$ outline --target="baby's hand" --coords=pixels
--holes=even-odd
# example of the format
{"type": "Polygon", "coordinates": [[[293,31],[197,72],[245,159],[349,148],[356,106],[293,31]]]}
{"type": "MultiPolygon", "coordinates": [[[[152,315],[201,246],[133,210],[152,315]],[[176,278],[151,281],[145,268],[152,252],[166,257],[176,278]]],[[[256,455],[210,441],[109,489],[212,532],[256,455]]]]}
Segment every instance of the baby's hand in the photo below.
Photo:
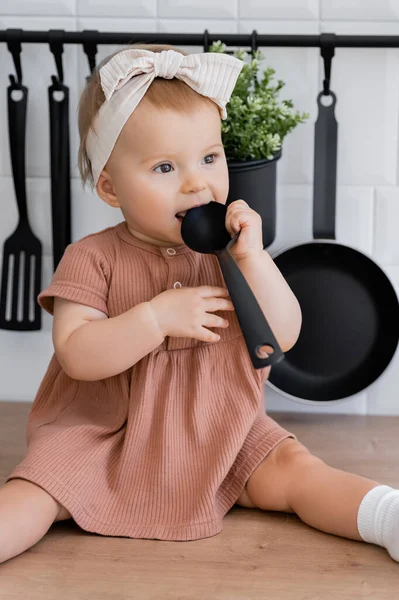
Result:
{"type": "Polygon", "coordinates": [[[238,200],[231,203],[227,208],[225,225],[232,237],[240,231],[240,235],[234,245],[230,248],[230,252],[235,260],[240,260],[245,259],[263,252],[262,233],[262,220],[259,214],[250,208],[244,200],[238,200]]]}
{"type": "Polygon", "coordinates": [[[232,302],[227,299],[228,291],[223,288],[208,286],[199,286],[201,287],[175,289],[166,291],[153,298],[149,303],[162,333],[165,336],[194,338],[206,342],[217,342],[221,337],[207,328],[226,328],[229,324],[227,320],[212,313],[220,310],[229,311],[234,310],[232,302]]]}

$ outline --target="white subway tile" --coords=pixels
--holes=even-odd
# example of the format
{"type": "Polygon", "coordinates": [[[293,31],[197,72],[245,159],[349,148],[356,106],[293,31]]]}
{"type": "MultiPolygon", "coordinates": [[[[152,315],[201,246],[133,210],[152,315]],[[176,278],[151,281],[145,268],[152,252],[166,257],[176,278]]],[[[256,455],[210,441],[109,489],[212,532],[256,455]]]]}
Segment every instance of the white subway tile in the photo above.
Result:
{"type": "Polygon", "coordinates": [[[307,20],[312,19],[317,20],[319,17],[319,0],[268,0],[266,3],[265,0],[240,0],[239,5],[239,15],[240,19],[252,18],[263,19],[296,20],[307,20]]]}
{"type": "MultiPolygon", "coordinates": [[[[77,12],[79,16],[108,17],[116,18],[131,17],[156,17],[157,5],[157,0],[114,0],[110,2],[106,0],[77,0],[77,12]]],[[[120,31],[127,31],[125,28],[120,31]]]]}
{"type": "MultiPolygon", "coordinates": [[[[320,27],[318,21],[304,20],[275,20],[255,19],[240,19],[239,24],[239,33],[251,33],[254,29],[260,34],[283,34],[281,35],[290,34],[297,34],[318,35],[320,27]]],[[[275,48],[278,50],[285,49],[282,45],[281,47],[275,48]]],[[[295,47],[295,51],[299,50],[295,47]]],[[[306,49],[304,46],[302,49],[306,49]]]]}
{"type": "Polygon", "coordinates": [[[89,234],[117,224],[123,220],[123,216],[120,209],[112,208],[100,199],[95,192],[92,192],[89,187],[83,189],[80,180],[74,179],[71,186],[72,204],[72,241],[76,241],[89,234]]]}
{"type": "Polygon", "coordinates": [[[183,20],[169,19],[163,18],[165,19],[159,19],[158,26],[158,32],[175,33],[203,33],[206,28],[213,35],[221,33],[237,33],[237,21],[230,19],[222,20],[212,19],[211,23],[207,19],[183,20]]]}
{"type": "Polygon", "coordinates": [[[392,265],[399,265],[399,237],[398,233],[399,215],[399,188],[377,188],[376,192],[375,223],[375,232],[374,257],[381,263],[392,265]]]}
{"type": "MultiPolygon", "coordinates": [[[[26,137],[26,172],[28,177],[49,177],[50,167],[49,118],[48,95],[48,88],[51,84],[51,77],[56,71],[54,58],[46,44],[22,44],[21,59],[23,82],[28,88],[27,124],[26,137]]],[[[77,146],[76,113],[77,103],[77,88],[76,83],[77,61],[77,46],[65,43],[63,55],[64,83],[69,89],[70,144],[72,153],[77,146]]],[[[38,18],[20,17],[0,17],[0,29],[19,27],[29,30],[47,30],[52,28],[70,30],[76,30],[76,20],[71,18],[42,17],[38,18]]],[[[11,166],[9,152],[7,114],[6,89],[4,93],[0,94],[0,139],[4,140],[0,148],[0,176],[11,176],[11,166]]],[[[11,56],[7,49],[5,44],[0,44],[0,78],[4,83],[5,88],[9,83],[9,74],[15,72],[11,56]]]]}
{"type": "MultiPolygon", "coordinates": [[[[113,18],[107,18],[101,15],[92,16],[90,15],[80,15],[77,19],[77,29],[80,30],[89,29],[98,30],[104,32],[125,32],[137,33],[144,32],[151,33],[155,32],[155,26],[156,20],[151,18],[136,19],[130,18],[123,18],[116,16],[113,18]]],[[[108,45],[100,45],[99,48],[104,47],[106,48],[111,46],[108,45]]]]}
{"type": "Polygon", "coordinates": [[[0,347],[1,351],[0,370],[0,379],[2,383],[0,389],[0,401],[33,401],[37,391],[46,371],[53,352],[52,336],[50,330],[45,330],[30,332],[16,332],[0,330],[0,347]]]}
{"type": "Polygon", "coordinates": [[[345,245],[351,246],[369,255],[373,253],[373,214],[374,208],[372,188],[360,188],[352,186],[337,186],[336,211],[336,237],[337,241],[345,245]]]}
{"type": "Polygon", "coordinates": [[[307,242],[312,239],[312,190],[311,186],[305,185],[278,185],[276,197],[276,240],[268,247],[267,251],[273,256],[292,246],[307,242]]]}
{"type": "Polygon", "coordinates": [[[308,413],[350,414],[367,414],[367,396],[366,392],[362,392],[350,398],[342,400],[329,402],[325,404],[314,402],[307,402],[287,397],[273,387],[268,382],[265,387],[265,406],[267,411],[274,411],[308,413]]]}
{"type": "Polygon", "coordinates": [[[321,32],[332,32],[339,35],[398,35],[399,29],[399,21],[395,20],[387,21],[387,22],[375,20],[367,21],[346,21],[342,20],[338,21],[326,21],[320,20],[320,26],[321,32]]]}
{"type": "Polygon", "coordinates": [[[21,16],[37,16],[42,15],[47,17],[52,16],[74,16],[76,13],[76,0],[33,0],[13,0],[12,2],[8,2],[5,0],[1,0],[0,5],[0,15],[21,16]]]}
{"type": "Polygon", "coordinates": [[[399,18],[399,3],[395,0],[328,0],[321,0],[321,19],[332,20],[342,20],[361,21],[368,20],[372,21],[385,20],[390,21],[399,18]]]}
{"type": "Polygon", "coordinates": [[[195,19],[199,17],[203,19],[233,18],[237,18],[238,12],[238,0],[158,0],[158,13],[160,18],[188,18],[195,19]]]}

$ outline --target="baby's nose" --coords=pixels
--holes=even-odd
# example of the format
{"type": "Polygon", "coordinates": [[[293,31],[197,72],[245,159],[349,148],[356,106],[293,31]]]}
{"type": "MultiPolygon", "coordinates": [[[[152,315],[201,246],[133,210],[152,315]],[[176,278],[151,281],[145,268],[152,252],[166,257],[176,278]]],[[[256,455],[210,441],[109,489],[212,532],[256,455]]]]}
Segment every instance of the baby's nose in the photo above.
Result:
{"type": "Polygon", "coordinates": [[[201,192],[206,189],[207,185],[206,181],[200,174],[196,174],[192,173],[183,180],[182,187],[182,193],[197,193],[201,192]]]}

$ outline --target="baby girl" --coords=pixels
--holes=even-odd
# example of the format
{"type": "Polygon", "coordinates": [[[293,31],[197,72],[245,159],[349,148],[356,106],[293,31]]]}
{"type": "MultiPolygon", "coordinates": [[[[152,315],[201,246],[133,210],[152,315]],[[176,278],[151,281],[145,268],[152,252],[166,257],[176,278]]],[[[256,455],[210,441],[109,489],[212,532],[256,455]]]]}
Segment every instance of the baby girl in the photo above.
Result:
{"type": "MultiPolygon", "coordinates": [[[[80,149],[79,164],[84,183],[89,181],[103,201],[122,212],[122,222],[69,244],[49,286],[38,297],[41,307],[53,315],[54,353],[38,391],[28,421],[26,455],[0,489],[0,563],[35,545],[56,521],[72,519],[84,530],[107,536],[187,541],[213,536],[221,531],[224,517],[234,504],[296,514],[305,524],[328,533],[384,546],[393,559],[399,561],[399,490],[331,467],[310,452],[298,439],[264,412],[263,391],[270,368],[254,369],[215,255],[199,254],[186,247],[181,236],[181,221],[190,208],[211,202],[226,203],[229,183],[220,125],[243,63],[232,56],[215,53],[186,54],[170,46],[135,44],[107,57],[85,85],[79,108],[80,149]]],[[[227,207],[226,227],[232,237],[241,232],[230,251],[251,288],[283,351],[288,351],[298,339],[302,314],[297,300],[262,243],[261,217],[239,198],[227,207]]]]}

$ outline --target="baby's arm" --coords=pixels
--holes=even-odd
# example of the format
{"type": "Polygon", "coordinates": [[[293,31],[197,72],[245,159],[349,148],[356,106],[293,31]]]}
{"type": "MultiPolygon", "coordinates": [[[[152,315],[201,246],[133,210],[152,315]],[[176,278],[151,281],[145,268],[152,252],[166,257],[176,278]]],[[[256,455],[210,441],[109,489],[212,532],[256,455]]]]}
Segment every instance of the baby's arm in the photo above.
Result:
{"type": "Polygon", "coordinates": [[[299,336],[302,318],[299,302],[271,257],[266,251],[262,251],[259,255],[241,260],[236,260],[264,313],[283,351],[286,352],[293,347],[299,336]]]}
{"type": "Polygon", "coordinates": [[[129,368],[161,344],[164,338],[151,309],[148,303],[144,302],[116,317],[108,318],[106,314],[91,307],[56,297],[54,303],[53,340],[56,355],[64,371],[72,378],[79,380],[92,381],[99,380],[119,374],[129,368]]]}

